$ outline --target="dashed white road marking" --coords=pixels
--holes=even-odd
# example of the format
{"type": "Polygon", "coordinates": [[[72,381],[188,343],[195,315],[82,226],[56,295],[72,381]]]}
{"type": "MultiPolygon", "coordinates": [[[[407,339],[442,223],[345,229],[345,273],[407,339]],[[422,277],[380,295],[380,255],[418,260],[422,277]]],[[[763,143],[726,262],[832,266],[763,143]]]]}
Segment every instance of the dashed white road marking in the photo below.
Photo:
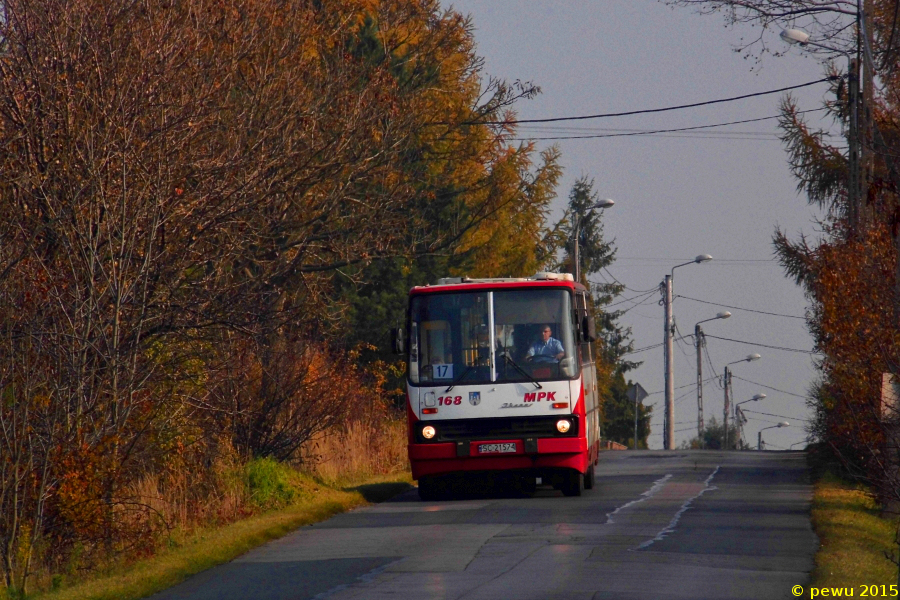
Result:
{"type": "Polygon", "coordinates": [[[668,525],[658,533],[655,537],[640,544],[636,549],[638,550],[646,548],[656,542],[664,539],[669,534],[675,531],[676,526],[682,515],[690,506],[692,502],[708,491],[716,490],[717,487],[710,485],[713,479],[720,469],[718,465],[705,481],[704,486],[698,493],[684,502],[679,510],[674,516],[668,525]]]}
{"type": "Polygon", "coordinates": [[[610,513],[607,513],[607,519],[606,524],[611,524],[615,522],[613,518],[617,513],[634,505],[642,502],[650,498],[660,491],[672,476],[671,474],[666,474],[665,476],[655,481],[649,489],[642,493],[640,498],[631,501],[617,508],[610,513]]]}

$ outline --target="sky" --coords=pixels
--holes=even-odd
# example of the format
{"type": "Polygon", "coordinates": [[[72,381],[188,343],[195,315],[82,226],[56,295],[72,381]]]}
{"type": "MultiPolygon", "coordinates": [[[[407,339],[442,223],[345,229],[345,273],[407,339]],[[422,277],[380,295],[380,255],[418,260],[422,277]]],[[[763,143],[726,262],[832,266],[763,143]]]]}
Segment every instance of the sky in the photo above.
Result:
{"type": "MultiPolygon", "coordinates": [[[[635,350],[663,342],[663,308],[655,290],[671,268],[704,253],[715,257],[710,263],[686,265],[675,270],[673,311],[680,334],[691,335],[696,323],[729,309],[733,317],[704,323],[708,354],[703,360],[703,379],[722,374],[725,365],[757,352],[761,360],[732,364],[734,400],[739,402],[765,392],[767,398],[741,405],[750,419],[744,434],[755,447],[759,430],[787,420],[790,427],[767,429],[762,435],[769,449],[802,448],[809,411],[804,398],[817,375],[811,354],[714,339],[709,336],[808,351],[813,341],[802,318],[807,304],[802,292],[773,259],[772,235],[778,227],[795,239],[802,232],[815,239],[817,212],[797,190],[774,119],[690,133],[536,142],[540,149],[558,143],[564,172],[553,218],[560,218],[571,186],[582,175],[593,179],[598,194],[617,203],[603,214],[606,238],[615,240],[617,259],[607,272],[592,277],[598,281],[616,279],[628,287],[616,308],[628,309],[619,322],[631,329],[635,350]],[[788,315],[773,316],[736,308],[788,315]]],[[[734,51],[742,37],[757,34],[747,27],[728,28],[720,16],[705,16],[650,0],[454,0],[443,3],[473,18],[478,54],[484,58],[486,74],[512,81],[531,81],[543,90],[537,98],[516,105],[520,120],[660,108],[757,93],[822,79],[824,70],[820,59],[795,48],[780,56],[765,55],[758,62],[734,51]]],[[[644,115],[522,127],[523,137],[551,137],[687,127],[777,116],[781,93],[695,108],[644,115]]],[[[696,353],[690,337],[675,344],[675,446],[697,435],[696,353]]],[[[655,405],[649,447],[662,449],[664,368],[662,346],[630,356],[643,364],[626,375],[651,394],[644,403],[655,405]]],[[[704,417],[722,420],[723,392],[717,379],[704,383],[704,417]]],[[[819,108],[829,92],[825,83],[791,91],[801,110],[819,108]]],[[[818,112],[808,115],[812,125],[835,130],[818,112]]],[[[785,50],[775,31],[766,35],[769,46],[785,50]]]]}

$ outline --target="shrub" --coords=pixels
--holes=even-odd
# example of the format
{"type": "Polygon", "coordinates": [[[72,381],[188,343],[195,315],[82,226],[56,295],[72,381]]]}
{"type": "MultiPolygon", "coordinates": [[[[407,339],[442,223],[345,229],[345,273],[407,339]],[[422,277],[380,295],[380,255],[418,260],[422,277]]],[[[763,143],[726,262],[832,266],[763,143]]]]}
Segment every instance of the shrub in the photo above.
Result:
{"type": "Polygon", "coordinates": [[[245,467],[245,473],[247,490],[251,503],[261,509],[281,508],[294,502],[297,497],[297,491],[291,482],[294,471],[288,466],[270,457],[252,459],[245,467]]]}

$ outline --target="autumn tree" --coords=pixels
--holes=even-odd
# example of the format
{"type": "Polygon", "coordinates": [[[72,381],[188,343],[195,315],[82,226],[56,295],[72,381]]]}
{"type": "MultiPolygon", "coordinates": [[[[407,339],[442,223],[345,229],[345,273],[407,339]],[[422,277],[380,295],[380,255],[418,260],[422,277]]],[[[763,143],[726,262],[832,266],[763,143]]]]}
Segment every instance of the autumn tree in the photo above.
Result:
{"type": "MultiPolygon", "coordinates": [[[[329,3],[283,0],[108,3],[98,0],[3,0],[0,66],[0,215],[0,549],[5,584],[23,592],[37,562],[61,565],[76,543],[90,552],[117,552],[137,543],[131,515],[145,510],[128,492],[129,484],[160,470],[172,454],[191,446],[201,466],[222,440],[250,455],[289,457],[312,432],[309,422],[333,423],[339,412],[324,414],[310,401],[345,363],[330,342],[343,315],[334,293],[335,276],[379,261],[438,254],[463,245],[473,254],[495,237],[473,231],[491,220],[542,210],[557,159],[551,154],[533,171],[530,147],[511,147],[504,119],[515,101],[537,93],[534,87],[484,79],[467,19],[431,0],[340,0],[329,3]]],[[[323,405],[340,412],[339,401],[323,405]]]]}

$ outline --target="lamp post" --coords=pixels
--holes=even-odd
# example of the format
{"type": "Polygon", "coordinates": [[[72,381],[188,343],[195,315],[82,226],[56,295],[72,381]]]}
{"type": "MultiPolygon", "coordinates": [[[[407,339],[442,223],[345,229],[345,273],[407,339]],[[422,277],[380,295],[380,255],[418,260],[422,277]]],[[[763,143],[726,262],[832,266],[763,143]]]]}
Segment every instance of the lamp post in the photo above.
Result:
{"type": "Polygon", "coordinates": [[[734,421],[737,426],[737,433],[738,437],[736,445],[737,449],[741,449],[741,442],[742,428],[744,420],[742,411],[739,408],[740,405],[748,402],[758,401],[767,397],[766,393],[759,393],[747,400],[739,402],[734,405],[734,421]]]}
{"type": "Polygon", "coordinates": [[[759,451],[763,450],[762,431],[773,428],[777,428],[786,427],[790,425],[786,420],[775,425],[761,429],[758,433],[758,449],[759,451]]]}
{"type": "MultiPolygon", "coordinates": [[[[573,259],[574,257],[573,275],[576,282],[580,282],[580,265],[579,246],[581,217],[581,213],[574,210],[574,221],[573,226],[574,246],[573,259]]],[[[615,204],[614,200],[607,198],[598,201],[584,210],[589,211],[596,209],[603,209],[611,207],[615,204]]]]}
{"type": "Polygon", "coordinates": [[[728,423],[730,404],[729,396],[731,384],[731,372],[728,366],[742,362],[752,362],[760,359],[761,355],[753,353],[747,356],[743,359],[727,363],[724,369],[724,377],[723,381],[724,395],[724,401],[723,420],[724,428],[723,451],[728,449],[729,434],[728,423]]]}
{"type": "Polygon", "coordinates": [[[802,47],[810,45],[843,55],[848,59],[848,95],[849,101],[848,154],[849,169],[848,196],[848,214],[851,232],[856,232],[859,223],[860,213],[860,204],[862,196],[861,165],[859,134],[859,109],[861,97],[860,93],[858,60],[849,53],[837,48],[811,41],[808,33],[798,29],[785,29],[780,34],[781,39],[792,45],[796,44],[802,47]]]}
{"type": "Polygon", "coordinates": [[[664,358],[665,380],[665,422],[664,449],[673,449],[674,445],[674,385],[673,352],[674,321],[672,315],[673,284],[674,270],[680,267],[692,264],[711,261],[713,256],[706,254],[696,256],[694,260],[674,266],[662,284],[664,296],[664,358]]]}
{"type": "Polygon", "coordinates": [[[703,402],[702,355],[702,347],[705,343],[702,330],[700,324],[706,322],[721,319],[728,319],[732,314],[728,311],[724,311],[718,313],[715,317],[703,320],[695,324],[694,332],[697,355],[697,393],[698,415],[698,441],[702,448],[702,433],[704,425],[703,402]]]}

